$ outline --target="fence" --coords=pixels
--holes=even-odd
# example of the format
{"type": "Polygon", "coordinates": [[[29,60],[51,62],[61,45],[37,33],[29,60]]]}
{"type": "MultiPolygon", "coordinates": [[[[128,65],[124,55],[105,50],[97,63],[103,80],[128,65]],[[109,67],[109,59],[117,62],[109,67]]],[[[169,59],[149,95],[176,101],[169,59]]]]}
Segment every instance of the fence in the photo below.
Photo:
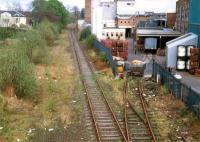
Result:
{"type": "Polygon", "coordinates": [[[161,82],[161,84],[165,85],[172,93],[175,97],[180,99],[193,111],[196,116],[200,119],[200,93],[198,93],[191,88],[184,84],[179,80],[176,78],[162,66],[155,61],[153,61],[153,78],[156,80],[160,80],[161,82]]]}
{"type": "Polygon", "coordinates": [[[99,51],[99,52],[103,52],[107,54],[106,55],[107,60],[109,63],[112,69],[112,72],[115,76],[116,70],[116,65],[114,60],[113,59],[112,52],[111,54],[111,49],[108,48],[103,45],[103,44],[96,40],[94,43],[94,45],[95,49],[99,51]]]}

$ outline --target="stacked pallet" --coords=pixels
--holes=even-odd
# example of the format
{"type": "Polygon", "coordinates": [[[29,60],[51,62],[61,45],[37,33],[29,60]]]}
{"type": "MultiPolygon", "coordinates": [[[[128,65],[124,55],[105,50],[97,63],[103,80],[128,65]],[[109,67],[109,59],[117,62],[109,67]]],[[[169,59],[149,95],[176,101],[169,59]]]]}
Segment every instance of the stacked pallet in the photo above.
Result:
{"type": "Polygon", "coordinates": [[[126,40],[117,40],[105,39],[107,40],[102,40],[102,42],[106,47],[111,49],[112,53],[113,56],[120,57],[124,59],[125,60],[129,59],[128,58],[128,41],[126,40]]]}
{"type": "Polygon", "coordinates": [[[199,48],[191,48],[190,51],[190,68],[189,72],[192,74],[195,74],[196,71],[198,75],[199,63],[199,48]]]}

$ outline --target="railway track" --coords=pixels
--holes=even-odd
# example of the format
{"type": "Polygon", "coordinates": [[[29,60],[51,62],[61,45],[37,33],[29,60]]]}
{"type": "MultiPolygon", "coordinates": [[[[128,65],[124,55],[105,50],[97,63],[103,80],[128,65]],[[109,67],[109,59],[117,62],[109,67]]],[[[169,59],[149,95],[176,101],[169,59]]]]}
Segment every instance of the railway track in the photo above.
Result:
{"type": "MultiPolygon", "coordinates": [[[[141,112],[139,113],[137,112],[139,112],[136,107],[132,104],[128,96],[130,90],[128,86],[129,86],[128,81],[126,81],[124,87],[124,115],[125,121],[126,133],[128,141],[145,142],[157,142],[159,139],[159,132],[153,129],[156,129],[156,126],[151,124],[150,119],[150,115],[148,112],[147,107],[148,107],[143,96],[143,91],[142,86],[140,82],[138,82],[137,87],[134,91],[133,94],[137,96],[136,98],[138,99],[137,102],[139,102],[140,111],[143,111],[141,116],[141,112]]],[[[134,100],[135,102],[137,101],[135,100],[134,100]]]]}
{"type": "Polygon", "coordinates": [[[93,124],[93,129],[95,132],[92,137],[92,141],[107,142],[119,142],[121,141],[128,142],[128,141],[124,133],[116,116],[104,95],[103,89],[101,87],[98,80],[95,76],[95,74],[93,69],[84,54],[84,52],[79,45],[73,30],[71,30],[69,36],[71,44],[72,48],[73,47],[77,62],[78,62],[79,70],[82,77],[82,81],[85,91],[86,98],[88,105],[88,110],[90,113],[91,124],[93,124]]]}

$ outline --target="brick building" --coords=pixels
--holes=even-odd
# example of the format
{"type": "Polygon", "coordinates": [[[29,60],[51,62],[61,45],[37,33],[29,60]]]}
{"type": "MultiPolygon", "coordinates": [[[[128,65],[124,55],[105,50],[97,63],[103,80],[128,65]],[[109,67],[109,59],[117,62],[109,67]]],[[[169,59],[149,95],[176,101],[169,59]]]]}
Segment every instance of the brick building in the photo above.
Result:
{"type": "Polygon", "coordinates": [[[175,27],[176,17],[176,13],[167,13],[166,17],[167,19],[167,27],[170,28],[174,28],[175,27]]]}
{"type": "Polygon", "coordinates": [[[85,0],[85,20],[87,23],[91,23],[91,0],[85,0]]]}
{"type": "Polygon", "coordinates": [[[117,21],[117,26],[120,28],[125,28],[126,32],[126,37],[130,37],[131,35],[131,34],[137,26],[140,21],[145,21],[149,19],[150,17],[142,15],[138,15],[140,16],[118,16],[117,21]]]}
{"type": "Polygon", "coordinates": [[[176,17],[176,30],[180,31],[183,35],[184,34],[188,32],[188,25],[189,9],[189,0],[178,0],[176,4],[176,14],[177,12],[176,17]]]}

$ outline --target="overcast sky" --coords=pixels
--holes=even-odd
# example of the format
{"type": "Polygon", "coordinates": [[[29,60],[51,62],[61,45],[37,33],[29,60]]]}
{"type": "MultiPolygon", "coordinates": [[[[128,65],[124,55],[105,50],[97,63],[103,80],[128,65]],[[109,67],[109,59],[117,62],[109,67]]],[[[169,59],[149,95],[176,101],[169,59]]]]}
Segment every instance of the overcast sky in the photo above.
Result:
{"type": "MultiPolygon", "coordinates": [[[[175,12],[176,2],[178,0],[136,0],[137,7],[136,8],[136,9],[140,9],[142,11],[147,11],[164,12],[175,12]]],[[[23,9],[26,10],[30,8],[30,4],[32,0],[0,0],[0,9],[2,10],[6,10],[9,4],[12,4],[14,2],[19,2],[22,6],[23,9]]],[[[79,7],[80,9],[85,7],[85,0],[59,0],[67,7],[71,7],[75,5],[79,7]]]]}

